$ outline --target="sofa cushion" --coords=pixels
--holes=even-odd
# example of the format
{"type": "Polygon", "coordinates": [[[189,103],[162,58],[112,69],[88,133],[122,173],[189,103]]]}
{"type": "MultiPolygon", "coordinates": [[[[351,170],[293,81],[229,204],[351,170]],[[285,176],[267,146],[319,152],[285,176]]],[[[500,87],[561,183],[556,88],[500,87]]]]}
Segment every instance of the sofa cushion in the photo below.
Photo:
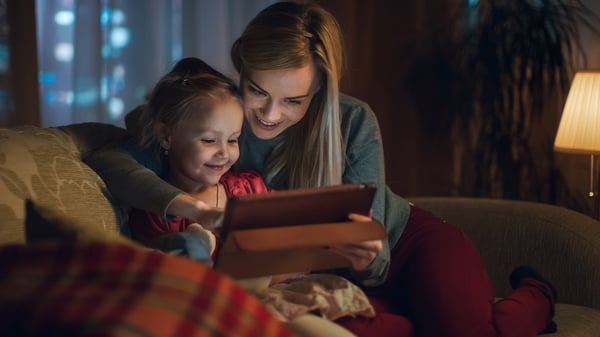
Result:
{"type": "Polygon", "coordinates": [[[30,199],[42,206],[54,209],[78,221],[85,226],[92,226],[109,232],[120,232],[127,220],[126,211],[118,207],[101,178],[82,161],[82,157],[106,140],[99,136],[111,137],[111,132],[117,128],[95,123],[89,123],[71,128],[43,128],[28,126],[0,129],[0,213],[0,217],[3,221],[0,230],[0,244],[24,242],[25,199],[30,199]],[[84,135],[96,141],[86,142],[84,135]]]}
{"type": "Polygon", "coordinates": [[[587,307],[569,304],[560,303],[556,305],[554,321],[557,323],[558,329],[557,333],[546,335],[549,337],[600,337],[600,310],[587,307]]]}
{"type": "Polygon", "coordinates": [[[540,272],[547,280],[551,281],[558,292],[559,301],[600,309],[600,292],[597,287],[600,282],[600,221],[578,212],[555,205],[526,201],[484,198],[444,197],[415,197],[410,199],[416,206],[426,209],[443,218],[463,231],[473,242],[480,252],[497,296],[503,297],[511,291],[508,276],[515,267],[521,265],[530,265],[540,272]]]}

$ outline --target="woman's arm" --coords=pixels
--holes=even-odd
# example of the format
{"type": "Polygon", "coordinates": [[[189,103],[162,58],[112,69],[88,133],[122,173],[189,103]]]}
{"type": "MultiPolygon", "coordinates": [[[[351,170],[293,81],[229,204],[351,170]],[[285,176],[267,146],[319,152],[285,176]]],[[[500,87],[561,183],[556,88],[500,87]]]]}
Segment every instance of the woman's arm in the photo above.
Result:
{"type": "Polygon", "coordinates": [[[202,225],[205,229],[214,230],[222,225],[224,214],[224,210],[210,206],[203,202],[185,193],[181,193],[176,196],[168,206],[165,213],[172,215],[178,215],[195,221],[202,225]]]}
{"type": "Polygon", "coordinates": [[[183,192],[160,178],[155,170],[159,170],[161,165],[159,161],[152,161],[150,155],[146,166],[142,164],[124,147],[111,147],[113,148],[104,149],[97,151],[88,158],[86,162],[103,180],[114,197],[119,201],[124,203],[128,206],[146,210],[166,217],[169,205],[174,201],[175,197],[183,192]],[[154,166],[154,170],[149,169],[148,166],[154,166]]]}
{"type": "Polygon", "coordinates": [[[159,175],[162,164],[152,153],[137,149],[135,156],[128,150],[130,146],[115,147],[97,151],[86,160],[87,164],[94,169],[103,180],[114,197],[128,206],[146,210],[161,215],[166,218],[170,215],[176,215],[195,220],[208,228],[219,226],[222,220],[222,211],[210,207],[203,202],[192,197],[162,179],[159,175]]]}
{"type": "MultiPolygon", "coordinates": [[[[378,185],[373,204],[373,218],[384,225],[388,234],[388,240],[383,240],[381,249],[369,266],[362,271],[352,270],[349,275],[343,276],[351,277],[366,286],[377,286],[385,280],[390,262],[390,247],[394,245],[405,224],[409,209],[408,202],[399,197],[393,197],[385,181],[385,167],[382,140],[377,119],[371,108],[365,103],[352,97],[341,95],[342,117],[342,131],[346,148],[346,164],[343,176],[343,183],[364,182],[374,182],[378,185]],[[390,207],[395,208],[393,219],[390,215],[390,207]]],[[[364,246],[360,245],[354,248],[366,250],[361,253],[366,255],[373,246],[364,246]]]]}

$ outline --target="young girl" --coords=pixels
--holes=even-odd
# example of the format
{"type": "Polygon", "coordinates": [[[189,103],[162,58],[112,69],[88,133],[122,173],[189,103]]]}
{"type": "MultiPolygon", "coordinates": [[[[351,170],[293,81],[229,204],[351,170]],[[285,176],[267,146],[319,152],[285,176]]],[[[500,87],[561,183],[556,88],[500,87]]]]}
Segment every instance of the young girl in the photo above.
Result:
{"type": "MultiPolygon", "coordinates": [[[[223,209],[228,197],[250,193],[260,193],[268,191],[262,179],[257,173],[250,171],[231,172],[230,168],[239,158],[238,139],[242,130],[243,112],[240,96],[237,87],[231,80],[196,58],[187,58],[178,62],[171,71],[160,79],[150,94],[146,105],[141,109],[134,134],[135,146],[148,150],[167,164],[162,178],[183,191],[192,198],[199,200],[216,209],[223,209]]],[[[180,216],[165,218],[152,212],[134,208],[131,212],[129,222],[133,238],[148,246],[170,251],[180,249],[195,259],[210,259],[209,254],[215,247],[214,237],[193,220],[180,216]]]]}

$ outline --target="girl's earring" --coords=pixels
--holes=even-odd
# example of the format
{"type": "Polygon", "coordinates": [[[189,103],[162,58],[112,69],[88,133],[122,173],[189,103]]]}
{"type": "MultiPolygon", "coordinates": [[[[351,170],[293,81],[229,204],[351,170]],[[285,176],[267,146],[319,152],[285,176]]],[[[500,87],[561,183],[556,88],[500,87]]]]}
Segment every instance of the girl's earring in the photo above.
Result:
{"type": "Polygon", "coordinates": [[[163,152],[165,156],[168,156],[169,152],[169,142],[167,140],[163,140],[161,143],[161,147],[162,146],[164,150],[163,152]]]}

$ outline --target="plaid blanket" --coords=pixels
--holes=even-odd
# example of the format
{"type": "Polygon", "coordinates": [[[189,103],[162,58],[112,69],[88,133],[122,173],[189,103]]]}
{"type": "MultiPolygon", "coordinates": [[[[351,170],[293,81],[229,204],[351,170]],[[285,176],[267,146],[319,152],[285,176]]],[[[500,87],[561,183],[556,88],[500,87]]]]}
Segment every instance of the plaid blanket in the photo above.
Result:
{"type": "Polygon", "coordinates": [[[182,258],[120,244],[101,242],[45,242],[26,245],[9,245],[0,247],[0,336],[186,336],[246,336],[285,337],[292,336],[283,323],[276,319],[261,302],[247,293],[231,279],[198,263],[182,258]]]}

